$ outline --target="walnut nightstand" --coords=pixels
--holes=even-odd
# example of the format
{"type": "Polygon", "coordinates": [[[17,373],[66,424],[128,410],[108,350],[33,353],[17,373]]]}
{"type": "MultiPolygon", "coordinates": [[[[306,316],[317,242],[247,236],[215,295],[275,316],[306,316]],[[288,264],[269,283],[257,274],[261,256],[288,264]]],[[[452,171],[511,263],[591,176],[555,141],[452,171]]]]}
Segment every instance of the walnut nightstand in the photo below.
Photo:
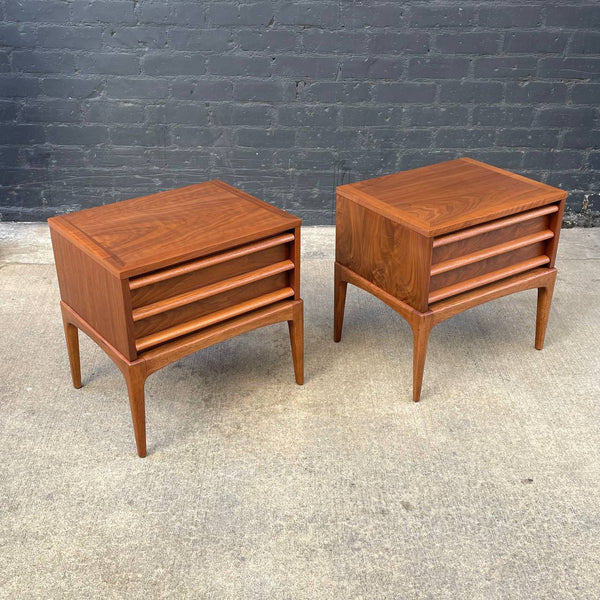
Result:
{"type": "Polygon", "coordinates": [[[538,288],[535,348],[542,349],[556,275],[554,265],[566,196],[564,191],[471,159],[465,158],[337,187],[334,341],[341,340],[347,282],[351,283],[377,296],[407,320],[413,331],[413,401],[419,401],[428,339],[433,326],[473,306],[525,289],[538,288]]]}
{"type": "Polygon", "coordinates": [[[146,453],[144,384],[150,374],[185,355],[253,329],[282,321],[288,321],[296,381],[303,384],[303,303],[300,297],[300,219],[219,181],[205,183],[54,217],[49,220],[61,296],[61,306],[74,387],[81,387],[78,329],[83,331],[101,346],[122,372],[127,384],[138,454],[142,458],[146,453]]]}

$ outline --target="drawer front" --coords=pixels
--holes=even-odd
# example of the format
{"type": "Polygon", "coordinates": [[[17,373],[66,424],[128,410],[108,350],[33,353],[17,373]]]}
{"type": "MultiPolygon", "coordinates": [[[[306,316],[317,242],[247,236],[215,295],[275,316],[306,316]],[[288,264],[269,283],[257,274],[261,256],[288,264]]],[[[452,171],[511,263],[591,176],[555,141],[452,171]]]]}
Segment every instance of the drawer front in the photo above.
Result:
{"type": "Polygon", "coordinates": [[[549,263],[549,247],[554,237],[554,218],[559,209],[559,205],[550,205],[542,208],[531,210],[433,239],[433,247],[429,299],[430,304],[449,297],[549,263]]]}
{"type": "Polygon", "coordinates": [[[129,283],[136,348],[139,352],[237,316],[294,296],[296,283],[296,241],[294,231],[285,233],[226,251],[130,279],[129,283]]]}
{"type": "Polygon", "coordinates": [[[134,309],[209,285],[283,261],[290,259],[290,243],[279,245],[217,264],[186,273],[145,286],[131,290],[132,305],[134,309]]]}

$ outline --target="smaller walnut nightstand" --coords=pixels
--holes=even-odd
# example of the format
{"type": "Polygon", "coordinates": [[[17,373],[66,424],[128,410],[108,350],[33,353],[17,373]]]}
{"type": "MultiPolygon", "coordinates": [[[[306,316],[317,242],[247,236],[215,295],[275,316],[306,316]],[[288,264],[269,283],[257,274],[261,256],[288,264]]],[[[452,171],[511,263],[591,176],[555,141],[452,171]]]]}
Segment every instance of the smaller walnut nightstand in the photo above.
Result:
{"type": "Polygon", "coordinates": [[[63,215],[49,219],[61,297],[61,306],[74,387],[81,387],[78,329],[83,331],[101,346],[122,372],[127,384],[138,454],[143,458],[146,454],[144,383],[149,375],[170,363],[200,349],[256,328],[282,321],[288,321],[296,383],[303,384],[303,303],[300,297],[300,219],[219,181],[205,183],[63,215]]]}
{"type": "Polygon", "coordinates": [[[428,339],[433,326],[471,307],[525,289],[538,288],[535,348],[542,349],[556,275],[554,265],[567,192],[467,158],[434,165],[337,187],[334,340],[341,340],[347,282],[351,283],[375,295],[395,310],[409,322],[413,331],[413,401],[419,401],[428,339]]]}

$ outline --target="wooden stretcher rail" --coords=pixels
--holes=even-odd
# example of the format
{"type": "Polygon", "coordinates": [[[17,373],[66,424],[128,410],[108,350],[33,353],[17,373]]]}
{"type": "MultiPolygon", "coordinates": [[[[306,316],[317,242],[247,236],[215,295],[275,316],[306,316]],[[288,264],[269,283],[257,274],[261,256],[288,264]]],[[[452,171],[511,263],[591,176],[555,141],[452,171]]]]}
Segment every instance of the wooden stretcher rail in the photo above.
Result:
{"type": "Polygon", "coordinates": [[[133,290],[160,282],[218,264],[229,261],[276,246],[290,242],[294,240],[294,233],[287,233],[269,238],[228,251],[192,261],[145,275],[130,279],[129,284],[130,289],[133,290]]]}

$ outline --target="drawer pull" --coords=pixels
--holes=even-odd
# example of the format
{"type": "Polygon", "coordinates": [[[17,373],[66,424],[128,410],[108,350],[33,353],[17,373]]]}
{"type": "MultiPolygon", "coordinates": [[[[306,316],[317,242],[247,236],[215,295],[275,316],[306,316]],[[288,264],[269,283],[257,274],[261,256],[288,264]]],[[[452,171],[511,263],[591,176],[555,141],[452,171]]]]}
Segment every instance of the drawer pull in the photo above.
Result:
{"type": "Polygon", "coordinates": [[[428,305],[448,297],[456,295],[470,290],[511,276],[541,266],[550,262],[550,258],[544,254],[513,265],[464,281],[436,290],[429,295],[428,300],[428,305]]]}
{"type": "Polygon", "coordinates": [[[134,322],[198,301],[211,296],[249,284],[292,269],[294,268],[294,262],[287,260],[271,265],[209,285],[156,302],[133,310],[133,318],[134,322]]]}
{"type": "Polygon", "coordinates": [[[437,275],[452,270],[499,255],[543,241],[554,237],[554,233],[550,230],[545,230],[538,233],[525,236],[521,238],[493,246],[476,252],[439,263],[432,266],[431,271],[432,276],[437,275]]]}
{"type": "Polygon", "coordinates": [[[558,212],[558,206],[553,204],[537,209],[494,221],[478,226],[476,226],[449,234],[440,237],[433,240],[433,248],[464,240],[479,235],[527,221],[542,216],[558,212]]]}
{"type": "Polygon", "coordinates": [[[159,344],[190,333],[240,315],[293,296],[295,291],[290,287],[286,287],[279,290],[274,291],[230,307],[208,314],[196,319],[171,327],[136,340],[136,348],[138,352],[159,344]]]}
{"type": "Polygon", "coordinates": [[[270,238],[240,247],[233,250],[217,254],[189,262],[149,274],[130,279],[129,284],[130,289],[133,290],[183,275],[218,264],[229,261],[276,246],[285,244],[294,240],[294,234],[288,233],[270,238]]]}

